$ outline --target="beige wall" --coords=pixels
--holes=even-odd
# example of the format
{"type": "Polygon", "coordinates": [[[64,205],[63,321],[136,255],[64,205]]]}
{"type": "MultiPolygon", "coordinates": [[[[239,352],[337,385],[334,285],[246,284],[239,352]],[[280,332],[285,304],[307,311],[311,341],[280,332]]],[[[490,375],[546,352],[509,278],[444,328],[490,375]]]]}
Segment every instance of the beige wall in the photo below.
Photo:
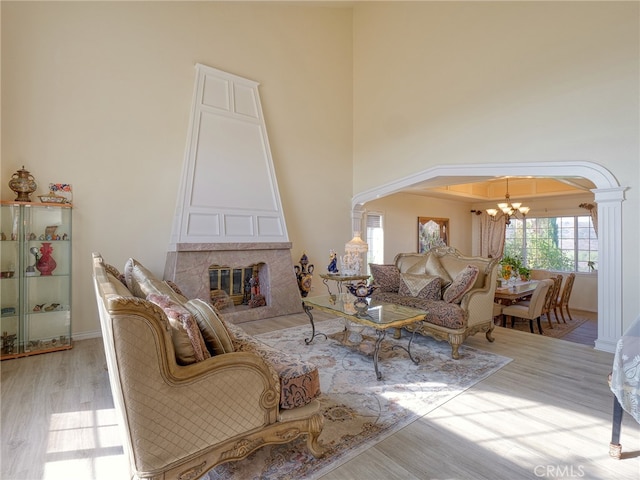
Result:
{"type": "Polygon", "coordinates": [[[394,194],[366,204],[366,210],[383,214],[385,235],[384,244],[384,263],[392,263],[398,253],[417,252],[417,223],[418,217],[436,217],[449,219],[449,244],[466,255],[471,255],[472,239],[470,205],[463,202],[455,202],[409,194],[394,194]]]}
{"type": "Polygon", "coordinates": [[[567,159],[596,161],[610,168],[618,178],[638,183],[638,2],[375,2],[355,5],[354,24],[354,169],[354,192],[359,192],[390,181],[391,171],[396,179],[436,165],[449,164],[550,161],[567,159]]]}
{"type": "Polygon", "coordinates": [[[91,251],[100,251],[108,262],[121,268],[128,257],[135,257],[157,274],[162,276],[185,148],[196,63],[201,63],[258,81],[286,220],[295,261],[305,249],[313,263],[327,263],[329,248],[337,248],[350,238],[352,107],[352,9],[279,4],[151,2],[2,2],[2,132],[1,199],[14,199],[6,184],[11,174],[23,165],[35,175],[41,195],[50,182],[69,182],[74,188],[73,332],[76,337],[99,330],[91,277],[91,251]]]}
{"type": "MultiPolygon", "coordinates": [[[[321,5],[317,3],[113,2],[2,2],[2,96],[1,199],[12,199],[5,182],[23,163],[45,189],[48,182],[71,182],[75,192],[74,237],[73,331],[75,335],[98,330],[89,262],[91,251],[101,251],[108,261],[120,267],[129,256],[135,256],[156,273],[162,274],[184,152],[195,63],[201,63],[258,81],[295,262],[304,249],[318,269],[325,269],[330,247],[340,251],[350,236],[350,200],[354,194],[439,164],[588,160],[604,165],[629,189],[624,207],[624,321],[640,311],[637,283],[640,214],[638,144],[638,4],[634,2],[382,2],[321,5]]],[[[404,246],[393,236],[388,245],[404,246]]]]}
{"type": "MultiPolygon", "coordinates": [[[[577,273],[573,285],[569,301],[569,308],[592,312],[597,312],[597,275],[593,273],[577,273]]],[[[532,270],[531,275],[532,279],[538,280],[556,277],[560,273],[563,277],[563,281],[560,292],[564,288],[567,277],[567,274],[563,272],[554,272],[546,270],[532,270]]],[[[552,315],[552,316],[555,321],[555,315],[552,315]]]]}
{"type": "Polygon", "coordinates": [[[566,160],[592,161],[607,168],[627,190],[623,210],[623,323],[628,326],[640,312],[640,297],[636,294],[640,261],[637,239],[640,235],[639,86],[640,59],[639,18],[640,3],[636,2],[371,2],[354,6],[354,194],[442,165],[554,162],[566,160]]]}

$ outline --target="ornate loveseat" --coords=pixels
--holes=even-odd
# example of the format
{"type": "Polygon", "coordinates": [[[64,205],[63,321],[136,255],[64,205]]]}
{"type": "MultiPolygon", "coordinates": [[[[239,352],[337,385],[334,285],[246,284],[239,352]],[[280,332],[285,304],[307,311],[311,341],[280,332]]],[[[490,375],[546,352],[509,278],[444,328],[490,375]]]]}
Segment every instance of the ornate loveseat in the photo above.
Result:
{"type": "Polygon", "coordinates": [[[217,464],[243,458],[263,445],[287,442],[306,434],[308,449],[316,456],[323,455],[318,440],[324,422],[316,398],[320,393],[318,372],[315,366],[298,362],[252,338],[238,327],[223,321],[211,306],[200,300],[187,300],[170,284],[157,279],[135,260],[129,259],[123,275],[103,261],[99,254],[93,254],[93,274],[110,382],[116,410],[123,433],[124,450],[129,459],[132,478],[197,480],[217,464]]]}
{"type": "Polygon", "coordinates": [[[425,320],[407,329],[441,340],[446,340],[452,345],[452,358],[459,359],[459,347],[467,337],[485,331],[487,340],[492,342],[494,293],[496,287],[498,259],[464,256],[453,247],[437,247],[425,253],[403,253],[396,255],[393,264],[385,265],[369,264],[376,287],[371,299],[404,305],[428,311],[425,320]]]}

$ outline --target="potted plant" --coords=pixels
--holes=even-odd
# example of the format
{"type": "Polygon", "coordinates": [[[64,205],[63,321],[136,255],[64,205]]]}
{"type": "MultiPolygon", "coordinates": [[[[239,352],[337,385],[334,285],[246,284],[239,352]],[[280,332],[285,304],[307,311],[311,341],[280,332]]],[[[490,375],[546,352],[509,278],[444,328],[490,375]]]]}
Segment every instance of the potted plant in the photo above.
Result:
{"type": "Polygon", "coordinates": [[[521,280],[526,281],[530,280],[531,276],[531,270],[523,265],[519,267],[518,272],[520,276],[521,280]]]}
{"type": "Polygon", "coordinates": [[[510,276],[514,275],[519,275],[522,280],[529,280],[531,272],[522,262],[521,258],[517,256],[504,255],[501,261],[502,269],[502,275],[505,280],[508,280],[510,276]]]}

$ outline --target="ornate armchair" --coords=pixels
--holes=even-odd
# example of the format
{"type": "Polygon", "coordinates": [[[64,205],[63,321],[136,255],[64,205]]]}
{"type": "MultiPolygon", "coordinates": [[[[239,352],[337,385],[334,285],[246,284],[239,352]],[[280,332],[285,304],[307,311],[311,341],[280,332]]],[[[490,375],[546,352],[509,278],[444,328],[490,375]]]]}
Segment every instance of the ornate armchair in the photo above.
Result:
{"type": "Polygon", "coordinates": [[[168,321],[162,309],[146,300],[133,295],[103,262],[99,254],[94,254],[93,268],[94,282],[112,393],[123,434],[124,449],[129,458],[132,478],[165,479],[198,479],[217,464],[243,458],[263,445],[287,442],[306,434],[308,447],[315,456],[323,454],[317,440],[324,424],[317,399],[301,407],[284,410],[279,407],[280,387],[278,373],[256,353],[237,351],[219,354],[198,363],[183,365],[177,364],[168,321]]]}

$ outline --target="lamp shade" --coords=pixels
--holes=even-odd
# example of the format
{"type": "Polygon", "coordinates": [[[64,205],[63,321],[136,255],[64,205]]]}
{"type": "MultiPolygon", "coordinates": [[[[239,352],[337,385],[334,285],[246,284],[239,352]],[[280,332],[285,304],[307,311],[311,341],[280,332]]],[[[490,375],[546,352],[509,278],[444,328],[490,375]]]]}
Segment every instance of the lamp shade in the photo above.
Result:
{"type": "Polygon", "coordinates": [[[345,244],[345,252],[364,253],[368,251],[368,244],[360,238],[360,233],[356,232],[354,236],[350,241],[345,244]]]}

